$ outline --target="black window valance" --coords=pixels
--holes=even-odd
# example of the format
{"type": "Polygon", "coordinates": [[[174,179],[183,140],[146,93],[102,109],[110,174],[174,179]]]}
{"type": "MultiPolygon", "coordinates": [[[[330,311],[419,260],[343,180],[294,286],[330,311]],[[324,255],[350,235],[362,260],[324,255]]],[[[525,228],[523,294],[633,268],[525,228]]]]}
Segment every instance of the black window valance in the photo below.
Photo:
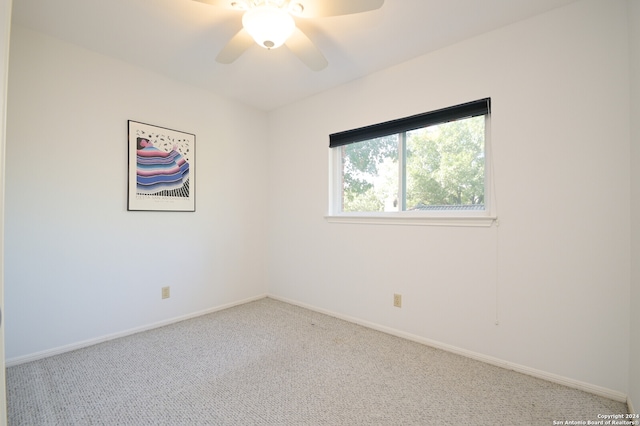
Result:
{"type": "Polygon", "coordinates": [[[491,98],[482,99],[425,113],[351,130],[335,133],[330,135],[330,146],[331,148],[403,132],[417,129],[441,123],[488,114],[490,110],[491,98]]]}

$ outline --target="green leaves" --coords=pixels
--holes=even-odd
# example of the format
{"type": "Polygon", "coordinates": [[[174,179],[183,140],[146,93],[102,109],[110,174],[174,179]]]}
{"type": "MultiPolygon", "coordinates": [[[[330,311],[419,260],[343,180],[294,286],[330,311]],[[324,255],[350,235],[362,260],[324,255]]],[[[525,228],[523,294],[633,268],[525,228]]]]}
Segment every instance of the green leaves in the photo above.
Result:
{"type": "Polygon", "coordinates": [[[398,211],[402,201],[400,178],[404,174],[406,180],[403,184],[406,194],[406,210],[427,209],[431,206],[457,206],[484,204],[485,159],[484,154],[484,116],[477,116],[406,132],[405,147],[399,134],[342,146],[343,172],[343,211],[373,212],[378,211],[398,211]],[[400,168],[398,160],[404,161],[404,165],[400,168]]]}
{"type": "Polygon", "coordinates": [[[398,135],[392,135],[343,146],[343,211],[384,211],[384,200],[375,192],[375,185],[379,184],[380,178],[379,167],[386,162],[397,162],[398,154],[398,135]]]}
{"type": "Polygon", "coordinates": [[[407,205],[409,209],[419,206],[484,204],[484,115],[438,125],[407,133],[407,205]]]}

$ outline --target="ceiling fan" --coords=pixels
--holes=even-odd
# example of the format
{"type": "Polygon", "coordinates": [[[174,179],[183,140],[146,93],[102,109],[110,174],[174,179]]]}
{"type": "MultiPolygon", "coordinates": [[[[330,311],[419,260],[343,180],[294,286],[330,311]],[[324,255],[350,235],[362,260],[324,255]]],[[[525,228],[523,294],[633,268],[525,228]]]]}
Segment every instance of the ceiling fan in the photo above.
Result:
{"type": "Polygon", "coordinates": [[[314,71],[319,71],[326,67],[328,63],[324,56],[309,38],[300,29],[296,27],[294,18],[312,18],[345,15],[359,13],[379,9],[383,4],[385,0],[194,0],[200,2],[235,10],[244,11],[242,19],[243,28],[233,36],[226,46],[217,54],[216,61],[226,64],[232,63],[255,42],[262,47],[268,49],[275,49],[284,44],[305,64],[314,71]]]}

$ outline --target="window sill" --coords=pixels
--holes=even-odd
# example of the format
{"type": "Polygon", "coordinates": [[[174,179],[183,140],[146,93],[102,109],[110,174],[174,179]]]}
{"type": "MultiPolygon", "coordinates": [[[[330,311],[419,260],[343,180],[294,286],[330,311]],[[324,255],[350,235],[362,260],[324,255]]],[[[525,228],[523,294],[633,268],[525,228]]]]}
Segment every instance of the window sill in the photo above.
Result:
{"type": "Polygon", "coordinates": [[[443,216],[405,215],[391,213],[393,214],[350,214],[330,215],[324,216],[328,223],[334,223],[370,224],[381,225],[406,225],[429,226],[471,227],[490,227],[497,221],[497,217],[493,216],[443,216]]]}

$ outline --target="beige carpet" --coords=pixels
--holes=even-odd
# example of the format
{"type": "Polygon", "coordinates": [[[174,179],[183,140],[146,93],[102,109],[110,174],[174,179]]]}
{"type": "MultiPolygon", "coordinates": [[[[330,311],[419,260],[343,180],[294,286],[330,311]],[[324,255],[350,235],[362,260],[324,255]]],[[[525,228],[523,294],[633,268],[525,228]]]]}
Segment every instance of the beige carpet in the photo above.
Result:
{"type": "Polygon", "coordinates": [[[403,425],[552,425],[554,421],[595,421],[599,414],[620,414],[628,410],[624,404],[503,369],[392,336],[271,299],[254,302],[157,329],[7,369],[9,425],[403,425]]]}

